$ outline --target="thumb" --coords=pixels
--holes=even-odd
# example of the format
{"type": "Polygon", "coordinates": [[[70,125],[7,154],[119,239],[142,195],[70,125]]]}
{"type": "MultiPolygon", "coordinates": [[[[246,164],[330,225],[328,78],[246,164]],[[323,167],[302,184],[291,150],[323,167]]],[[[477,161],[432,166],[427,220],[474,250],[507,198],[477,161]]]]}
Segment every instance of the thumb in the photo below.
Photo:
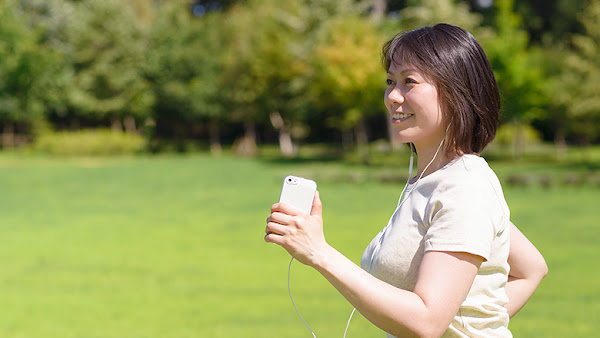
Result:
{"type": "Polygon", "coordinates": [[[311,213],[310,212],[311,216],[315,216],[322,217],[322,203],[320,199],[319,193],[320,192],[316,191],[314,196],[311,213]]]}

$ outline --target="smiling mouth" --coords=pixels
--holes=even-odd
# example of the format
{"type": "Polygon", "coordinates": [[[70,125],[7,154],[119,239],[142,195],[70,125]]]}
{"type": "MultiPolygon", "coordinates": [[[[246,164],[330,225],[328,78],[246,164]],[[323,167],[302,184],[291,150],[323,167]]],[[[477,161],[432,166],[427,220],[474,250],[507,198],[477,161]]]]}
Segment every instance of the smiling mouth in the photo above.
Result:
{"type": "Polygon", "coordinates": [[[399,113],[395,113],[392,115],[392,119],[395,120],[404,120],[412,116],[413,116],[413,114],[399,113]]]}

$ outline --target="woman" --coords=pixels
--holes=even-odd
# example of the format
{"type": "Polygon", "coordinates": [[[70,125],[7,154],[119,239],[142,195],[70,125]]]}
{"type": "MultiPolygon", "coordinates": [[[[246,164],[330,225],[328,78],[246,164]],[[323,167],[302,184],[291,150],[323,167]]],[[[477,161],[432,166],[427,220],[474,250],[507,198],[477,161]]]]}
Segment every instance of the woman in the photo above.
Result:
{"type": "Polygon", "coordinates": [[[508,209],[497,177],[479,154],[495,135],[500,109],[500,98],[494,75],[483,49],[471,34],[461,28],[446,24],[439,24],[398,35],[383,47],[383,60],[387,75],[387,88],[384,99],[398,141],[413,144],[418,155],[416,176],[410,180],[388,224],[373,240],[364,253],[359,267],[330,246],[324,238],[322,220],[322,205],[317,191],[310,216],[289,205],[279,203],[273,205],[267,221],[265,241],[280,245],[299,261],[316,269],[368,320],[392,336],[451,337],[511,337],[507,322],[527,301],[547,272],[546,264],[537,250],[510,222],[508,209]]]}

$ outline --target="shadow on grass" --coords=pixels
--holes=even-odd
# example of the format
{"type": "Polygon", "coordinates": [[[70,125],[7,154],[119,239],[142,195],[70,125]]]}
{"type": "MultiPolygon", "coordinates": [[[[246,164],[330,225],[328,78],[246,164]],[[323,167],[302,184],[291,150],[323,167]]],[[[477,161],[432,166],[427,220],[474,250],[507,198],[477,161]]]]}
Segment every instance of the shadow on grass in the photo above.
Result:
{"type": "Polygon", "coordinates": [[[291,157],[275,156],[259,156],[258,158],[259,160],[270,164],[279,165],[299,165],[315,163],[328,163],[343,162],[343,155],[336,156],[328,155],[329,156],[317,155],[311,156],[295,156],[291,157]]]}
{"type": "Polygon", "coordinates": [[[257,158],[261,161],[271,164],[278,165],[300,165],[318,163],[340,163],[345,162],[345,152],[341,148],[328,145],[313,145],[302,147],[299,152],[299,153],[293,156],[285,156],[280,153],[279,149],[271,148],[262,148],[257,158]]]}
{"type": "Polygon", "coordinates": [[[560,163],[561,166],[568,169],[573,169],[579,171],[597,172],[600,171],[600,163],[594,162],[582,161],[577,162],[565,163],[560,163]]]}

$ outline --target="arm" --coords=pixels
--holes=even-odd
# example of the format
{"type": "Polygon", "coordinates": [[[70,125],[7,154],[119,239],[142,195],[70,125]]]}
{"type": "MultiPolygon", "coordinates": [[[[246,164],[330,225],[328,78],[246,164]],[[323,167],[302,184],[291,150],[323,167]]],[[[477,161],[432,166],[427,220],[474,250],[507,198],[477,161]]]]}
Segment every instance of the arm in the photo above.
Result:
{"type": "Polygon", "coordinates": [[[323,259],[314,266],[362,315],[379,328],[398,337],[439,337],[445,332],[468,292],[482,260],[480,257],[464,253],[428,252],[424,255],[420,268],[418,279],[413,292],[399,289],[372,276],[336,251],[323,255],[323,259]]]}
{"type": "Polygon", "coordinates": [[[419,336],[426,337],[441,336],[448,327],[468,292],[483,258],[465,253],[427,252],[424,256],[420,266],[418,278],[413,292],[399,289],[372,276],[326,243],[322,230],[321,204],[317,193],[313,206],[313,211],[311,215],[304,214],[285,204],[275,204],[268,219],[265,240],[282,246],[299,261],[316,269],[366,318],[381,329],[396,336],[419,336]]]}
{"type": "Polygon", "coordinates": [[[506,291],[509,301],[506,307],[511,318],[524,306],[548,271],[548,268],[541,254],[529,240],[519,231],[515,225],[511,223],[510,234],[510,251],[508,259],[510,269],[506,291]]]}

